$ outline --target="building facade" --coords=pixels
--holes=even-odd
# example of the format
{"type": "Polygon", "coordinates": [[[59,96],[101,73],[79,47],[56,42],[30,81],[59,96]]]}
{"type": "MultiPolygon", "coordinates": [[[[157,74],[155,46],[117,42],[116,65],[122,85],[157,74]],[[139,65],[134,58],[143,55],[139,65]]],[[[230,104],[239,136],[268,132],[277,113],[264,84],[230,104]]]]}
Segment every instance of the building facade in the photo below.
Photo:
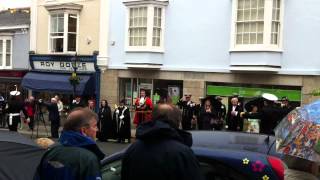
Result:
{"type": "Polygon", "coordinates": [[[20,9],[12,9],[0,11],[0,93],[7,99],[9,95],[9,92],[15,89],[15,85],[20,86],[21,80],[29,69],[28,57],[29,47],[29,39],[30,33],[29,29],[30,23],[30,8],[22,8],[20,9]]]}
{"type": "Polygon", "coordinates": [[[316,98],[310,94],[312,90],[318,88],[320,84],[320,64],[317,43],[320,37],[317,32],[320,28],[318,21],[320,16],[319,8],[320,3],[314,0],[306,1],[292,0],[288,1],[280,0],[242,0],[214,1],[210,0],[192,1],[150,0],[125,0],[123,1],[109,1],[110,16],[109,25],[109,53],[108,70],[102,74],[102,88],[101,95],[108,98],[113,102],[117,102],[121,99],[126,99],[129,105],[133,103],[138,94],[140,88],[147,89],[150,96],[157,100],[161,97],[170,97],[175,101],[184,94],[189,93],[193,95],[193,100],[209,95],[219,95],[225,97],[224,102],[232,95],[236,94],[245,100],[265,92],[275,93],[280,99],[284,95],[297,104],[309,102],[316,98]]]}
{"type": "Polygon", "coordinates": [[[31,7],[31,29],[30,52],[29,59],[32,69],[26,76],[23,82],[23,87],[33,91],[51,95],[58,94],[64,98],[65,103],[70,103],[71,95],[78,95],[84,97],[85,102],[90,99],[94,99],[99,103],[100,93],[100,72],[104,70],[107,64],[108,20],[108,15],[107,0],[33,0],[31,7]],[[80,79],[74,90],[69,78],[73,72],[77,74],[80,79]]]}

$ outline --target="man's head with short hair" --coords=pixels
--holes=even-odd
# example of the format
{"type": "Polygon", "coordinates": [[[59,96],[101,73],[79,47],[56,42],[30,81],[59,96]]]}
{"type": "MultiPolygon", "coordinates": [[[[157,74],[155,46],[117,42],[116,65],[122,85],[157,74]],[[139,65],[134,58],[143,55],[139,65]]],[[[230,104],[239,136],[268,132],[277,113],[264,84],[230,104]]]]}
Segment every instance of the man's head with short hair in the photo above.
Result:
{"type": "Polygon", "coordinates": [[[74,131],[79,132],[94,139],[96,138],[97,126],[97,122],[98,116],[92,111],[86,108],[75,108],[68,116],[63,128],[65,132],[66,131],[74,131]]]}
{"type": "Polygon", "coordinates": [[[238,98],[237,97],[233,97],[231,100],[231,104],[234,106],[237,106],[238,104],[238,98]]]}
{"type": "Polygon", "coordinates": [[[181,114],[180,110],[176,107],[170,104],[160,104],[154,108],[152,116],[155,121],[159,120],[167,123],[172,127],[178,129],[182,120],[181,114]]]}

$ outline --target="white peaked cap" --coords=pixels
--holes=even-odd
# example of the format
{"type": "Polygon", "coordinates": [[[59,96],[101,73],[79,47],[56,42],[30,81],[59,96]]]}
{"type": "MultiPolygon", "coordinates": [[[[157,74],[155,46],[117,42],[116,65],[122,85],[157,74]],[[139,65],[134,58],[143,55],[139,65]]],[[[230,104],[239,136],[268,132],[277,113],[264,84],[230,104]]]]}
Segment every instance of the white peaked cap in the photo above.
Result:
{"type": "Polygon", "coordinates": [[[278,97],[273,94],[268,93],[264,93],[263,92],[262,97],[270,101],[277,101],[278,99],[278,97]]]}

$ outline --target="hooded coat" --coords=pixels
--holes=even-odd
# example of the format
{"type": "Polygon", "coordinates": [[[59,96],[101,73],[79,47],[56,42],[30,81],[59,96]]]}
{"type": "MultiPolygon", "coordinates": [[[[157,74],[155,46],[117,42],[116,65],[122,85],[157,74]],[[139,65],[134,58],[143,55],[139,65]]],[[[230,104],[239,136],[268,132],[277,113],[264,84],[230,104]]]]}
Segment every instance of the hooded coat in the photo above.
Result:
{"type": "Polygon", "coordinates": [[[100,160],[104,159],[104,154],[100,150],[97,145],[94,141],[78,132],[70,131],[64,131],[61,135],[59,141],[60,145],[55,146],[48,150],[46,154],[43,157],[37,170],[34,180],[57,180],[55,179],[64,180],[95,180],[101,178],[100,167],[100,160]]]}
{"type": "Polygon", "coordinates": [[[128,148],[122,161],[121,179],[124,180],[134,179],[145,180],[190,180],[203,179],[199,168],[199,163],[190,147],[192,144],[192,138],[190,133],[180,130],[172,128],[169,124],[159,120],[139,125],[136,134],[137,141],[128,148]]]}

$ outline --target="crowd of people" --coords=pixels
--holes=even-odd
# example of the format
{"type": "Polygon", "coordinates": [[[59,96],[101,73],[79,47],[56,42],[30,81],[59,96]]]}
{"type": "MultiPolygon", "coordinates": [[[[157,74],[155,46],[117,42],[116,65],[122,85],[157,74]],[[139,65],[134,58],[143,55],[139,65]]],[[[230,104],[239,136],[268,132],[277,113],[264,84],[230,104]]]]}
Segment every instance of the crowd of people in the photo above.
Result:
{"type": "Polygon", "coordinates": [[[231,97],[228,109],[226,107],[222,102],[222,98],[219,96],[203,98],[199,104],[194,103],[191,99],[191,94],[187,94],[177,103],[182,110],[182,129],[187,130],[221,130],[223,129],[233,131],[241,131],[258,133],[269,134],[274,134],[273,130],[280,121],[293,109],[290,105],[288,97],[284,97],[279,101],[266,98],[262,98],[255,101],[254,100],[245,104],[245,109],[237,96],[231,97]]]}
{"type": "MultiPolygon", "coordinates": [[[[54,95],[48,102],[41,99],[36,100],[34,96],[30,96],[23,101],[19,91],[14,94],[11,94],[9,99],[6,102],[2,96],[0,96],[0,127],[5,128],[8,126],[9,131],[17,131],[22,124],[27,124],[30,131],[35,130],[35,126],[39,124],[37,121],[44,121],[45,110],[47,112],[51,130],[51,138],[59,138],[59,130],[64,121],[63,117],[65,116],[67,110],[58,95],[54,95]]],[[[121,143],[127,142],[130,143],[131,132],[130,119],[131,121],[129,108],[124,105],[124,100],[120,101],[119,106],[116,107],[113,113],[106,99],[101,101],[99,112],[95,112],[95,101],[90,100],[86,103],[82,100],[81,96],[76,96],[72,102],[68,111],[78,108],[85,108],[97,114],[98,118],[98,123],[97,125],[98,129],[97,138],[101,141],[105,142],[109,140],[116,140],[121,143]]],[[[39,122],[44,123],[46,122],[39,122]]]]}

